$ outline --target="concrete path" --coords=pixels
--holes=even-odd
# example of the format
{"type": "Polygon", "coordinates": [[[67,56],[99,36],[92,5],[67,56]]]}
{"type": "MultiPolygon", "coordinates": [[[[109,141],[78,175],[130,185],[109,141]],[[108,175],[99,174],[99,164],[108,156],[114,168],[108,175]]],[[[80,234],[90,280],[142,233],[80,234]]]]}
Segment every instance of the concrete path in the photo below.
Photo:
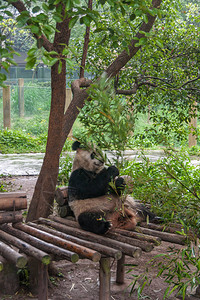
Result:
{"type": "MultiPolygon", "coordinates": [[[[44,156],[44,154],[42,153],[33,153],[29,154],[0,154],[0,175],[18,175],[16,176],[23,175],[38,175],[40,171],[42,164],[44,156]]],[[[159,158],[162,158],[164,154],[163,151],[159,150],[153,150],[151,151],[145,151],[145,155],[151,160],[149,161],[155,161],[159,158]]],[[[138,161],[142,161],[142,158],[140,154],[140,151],[136,151],[129,150],[125,151],[125,156],[128,160],[132,160],[135,159],[138,161]]],[[[192,159],[191,163],[195,166],[200,165],[200,158],[196,157],[192,159]]],[[[112,160],[113,156],[112,154],[108,153],[108,157],[112,160]]],[[[72,155],[73,157],[73,153],[69,153],[72,155]]]]}

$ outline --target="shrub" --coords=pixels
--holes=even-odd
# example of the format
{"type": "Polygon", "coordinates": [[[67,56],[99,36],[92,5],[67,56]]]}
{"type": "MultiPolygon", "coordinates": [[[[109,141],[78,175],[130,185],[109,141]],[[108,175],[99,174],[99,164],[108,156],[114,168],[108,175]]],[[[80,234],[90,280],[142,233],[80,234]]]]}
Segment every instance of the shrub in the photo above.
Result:
{"type": "Polygon", "coordinates": [[[13,130],[14,131],[8,130],[1,130],[0,133],[0,152],[3,153],[21,153],[40,152],[44,152],[46,143],[46,138],[44,141],[44,136],[42,139],[38,138],[34,138],[29,135],[22,132],[23,131],[13,130]]]}

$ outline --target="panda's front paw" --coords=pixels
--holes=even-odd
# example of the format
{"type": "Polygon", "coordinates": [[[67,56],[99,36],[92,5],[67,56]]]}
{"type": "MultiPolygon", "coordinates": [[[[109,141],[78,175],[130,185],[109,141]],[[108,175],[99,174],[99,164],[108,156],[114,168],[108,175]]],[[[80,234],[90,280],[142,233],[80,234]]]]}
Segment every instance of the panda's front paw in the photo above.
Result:
{"type": "Polygon", "coordinates": [[[113,166],[111,166],[107,169],[109,176],[114,178],[119,175],[119,171],[117,167],[113,166]]]}
{"type": "Polygon", "coordinates": [[[122,191],[125,189],[126,184],[124,178],[120,177],[118,177],[115,181],[115,185],[118,193],[120,196],[121,192],[122,191]]]}

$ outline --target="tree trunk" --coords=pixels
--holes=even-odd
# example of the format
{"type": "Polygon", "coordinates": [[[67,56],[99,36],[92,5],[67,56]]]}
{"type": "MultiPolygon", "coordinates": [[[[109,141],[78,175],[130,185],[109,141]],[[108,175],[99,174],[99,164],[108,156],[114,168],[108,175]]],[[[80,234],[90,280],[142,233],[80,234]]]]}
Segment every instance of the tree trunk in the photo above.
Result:
{"type": "Polygon", "coordinates": [[[41,170],[36,184],[35,189],[31,203],[29,209],[27,217],[27,221],[31,221],[39,218],[40,216],[47,217],[50,213],[53,207],[53,203],[56,186],[59,167],[59,159],[62,149],[62,133],[64,113],[66,93],[66,65],[64,60],[62,63],[62,70],[60,74],[58,74],[58,62],[51,68],[51,88],[52,92],[51,99],[51,108],[49,120],[48,138],[47,141],[46,152],[41,170]]]}

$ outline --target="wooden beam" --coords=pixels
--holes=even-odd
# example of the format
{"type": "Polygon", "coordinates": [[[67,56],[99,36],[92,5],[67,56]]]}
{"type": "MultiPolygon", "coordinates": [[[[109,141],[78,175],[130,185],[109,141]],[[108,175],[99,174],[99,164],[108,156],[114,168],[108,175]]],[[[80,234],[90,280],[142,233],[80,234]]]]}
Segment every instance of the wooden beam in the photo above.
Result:
{"type": "MultiPolygon", "coordinates": [[[[46,226],[33,223],[32,223],[29,225],[55,235],[67,240],[71,241],[78,244],[95,250],[106,256],[112,257],[117,260],[121,258],[122,254],[123,253],[119,250],[108,247],[94,242],[86,241],[77,237],[75,237],[72,235],[67,234],[53,229],[46,226]]],[[[48,225],[48,221],[47,224],[44,219],[43,222],[44,220],[43,224],[46,224],[48,225]]]]}
{"type": "Polygon", "coordinates": [[[95,262],[99,261],[101,256],[100,253],[97,252],[93,250],[82,246],[70,241],[66,240],[63,239],[54,235],[27,225],[31,225],[31,222],[26,225],[21,223],[17,223],[14,227],[23,231],[42,240],[60,247],[65,249],[76,253],[82,257],[87,258],[95,262]]]}
{"type": "Polygon", "coordinates": [[[105,235],[108,237],[117,241],[138,247],[142,249],[143,251],[148,252],[152,251],[154,247],[153,244],[150,243],[145,241],[138,240],[134,238],[129,237],[121,235],[121,234],[110,232],[109,232],[105,235]]]}
{"type": "Polygon", "coordinates": [[[10,223],[21,222],[23,221],[23,216],[21,211],[14,211],[16,212],[11,211],[7,212],[9,211],[3,211],[5,212],[0,212],[0,224],[6,223],[10,223]]]}
{"type": "Polygon", "coordinates": [[[8,225],[6,229],[4,224],[4,229],[8,231],[7,232],[12,234],[17,237],[35,247],[42,250],[43,251],[52,254],[53,256],[57,256],[60,258],[67,259],[67,260],[72,262],[75,263],[78,261],[79,257],[77,254],[71,251],[64,249],[52,244],[39,239],[39,238],[32,236],[25,232],[20,230],[20,224],[19,223],[15,224],[12,224],[14,225],[12,226],[17,228],[13,228],[9,226],[8,225]]]}
{"type": "MultiPolygon", "coordinates": [[[[81,230],[83,229],[74,228],[49,220],[45,221],[48,222],[50,226],[60,231],[77,237],[81,237],[89,241],[95,242],[109,247],[117,249],[121,251],[125,254],[136,258],[140,257],[142,252],[141,248],[137,247],[117,241],[111,239],[106,237],[106,235],[102,236],[103,235],[98,235],[87,231],[81,230]]],[[[43,218],[39,218],[38,222],[42,222],[43,218]]],[[[61,223],[65,219],[59,218],[61,223]]],[[[51,219],[54,219],[53,215],[52,217],[51,215],[51,219]]]]}
{"type": "Polygon", "coordinates": [[[15,193],[0,193],[0,210],[19,210],[26,209],[27,207],[27,202],[26,193],[19,193],[13,192],[15,193]]]}
{"type": "Polygon", "coordinates": [[[16,247],[26,254],[30,256],[32,256],[41,261],[45,264],[49,264],[51,259],[49,255],[46,253],[38,249],[19,239],[9,234],[2,230],[6,230],[6,227],[10,227],[6,224],[2,224],[4,225],[0,225],[0,238],[4,240],[6,242],[16,247]]]}
{"type": "Polygon", "coordinates": [[[132,231],[125,230],[116,228],[111,232],[115,233],[115,232],[120,234],[124,236],[126,236],[140,240],[145,241],[152,243],[157,246],[161,244],[161,239],[158,237],[147,235],[145,235],[145,234],[132,231]]]}
{"type": "MultiPolygon", "coordinates": [[[[4,242],[0,241],[0,255],[2,255],[8,261],[12,263],[18,268],[24,268],[27,263],[27,259],[24,255],[19,253],[6,244],[4,242]]],[[[3,263],[2,260],[1,262],[3,263]]]]}
{"type": "Polygon", "coordinates": [[[151,229],[139,227],[135,227],[137,228],[135,230],[144,234],[147,234],[161,238],[161,240],[177,244],[184,245],[188,237],[170,233],[158,231],[151,229]]]}

